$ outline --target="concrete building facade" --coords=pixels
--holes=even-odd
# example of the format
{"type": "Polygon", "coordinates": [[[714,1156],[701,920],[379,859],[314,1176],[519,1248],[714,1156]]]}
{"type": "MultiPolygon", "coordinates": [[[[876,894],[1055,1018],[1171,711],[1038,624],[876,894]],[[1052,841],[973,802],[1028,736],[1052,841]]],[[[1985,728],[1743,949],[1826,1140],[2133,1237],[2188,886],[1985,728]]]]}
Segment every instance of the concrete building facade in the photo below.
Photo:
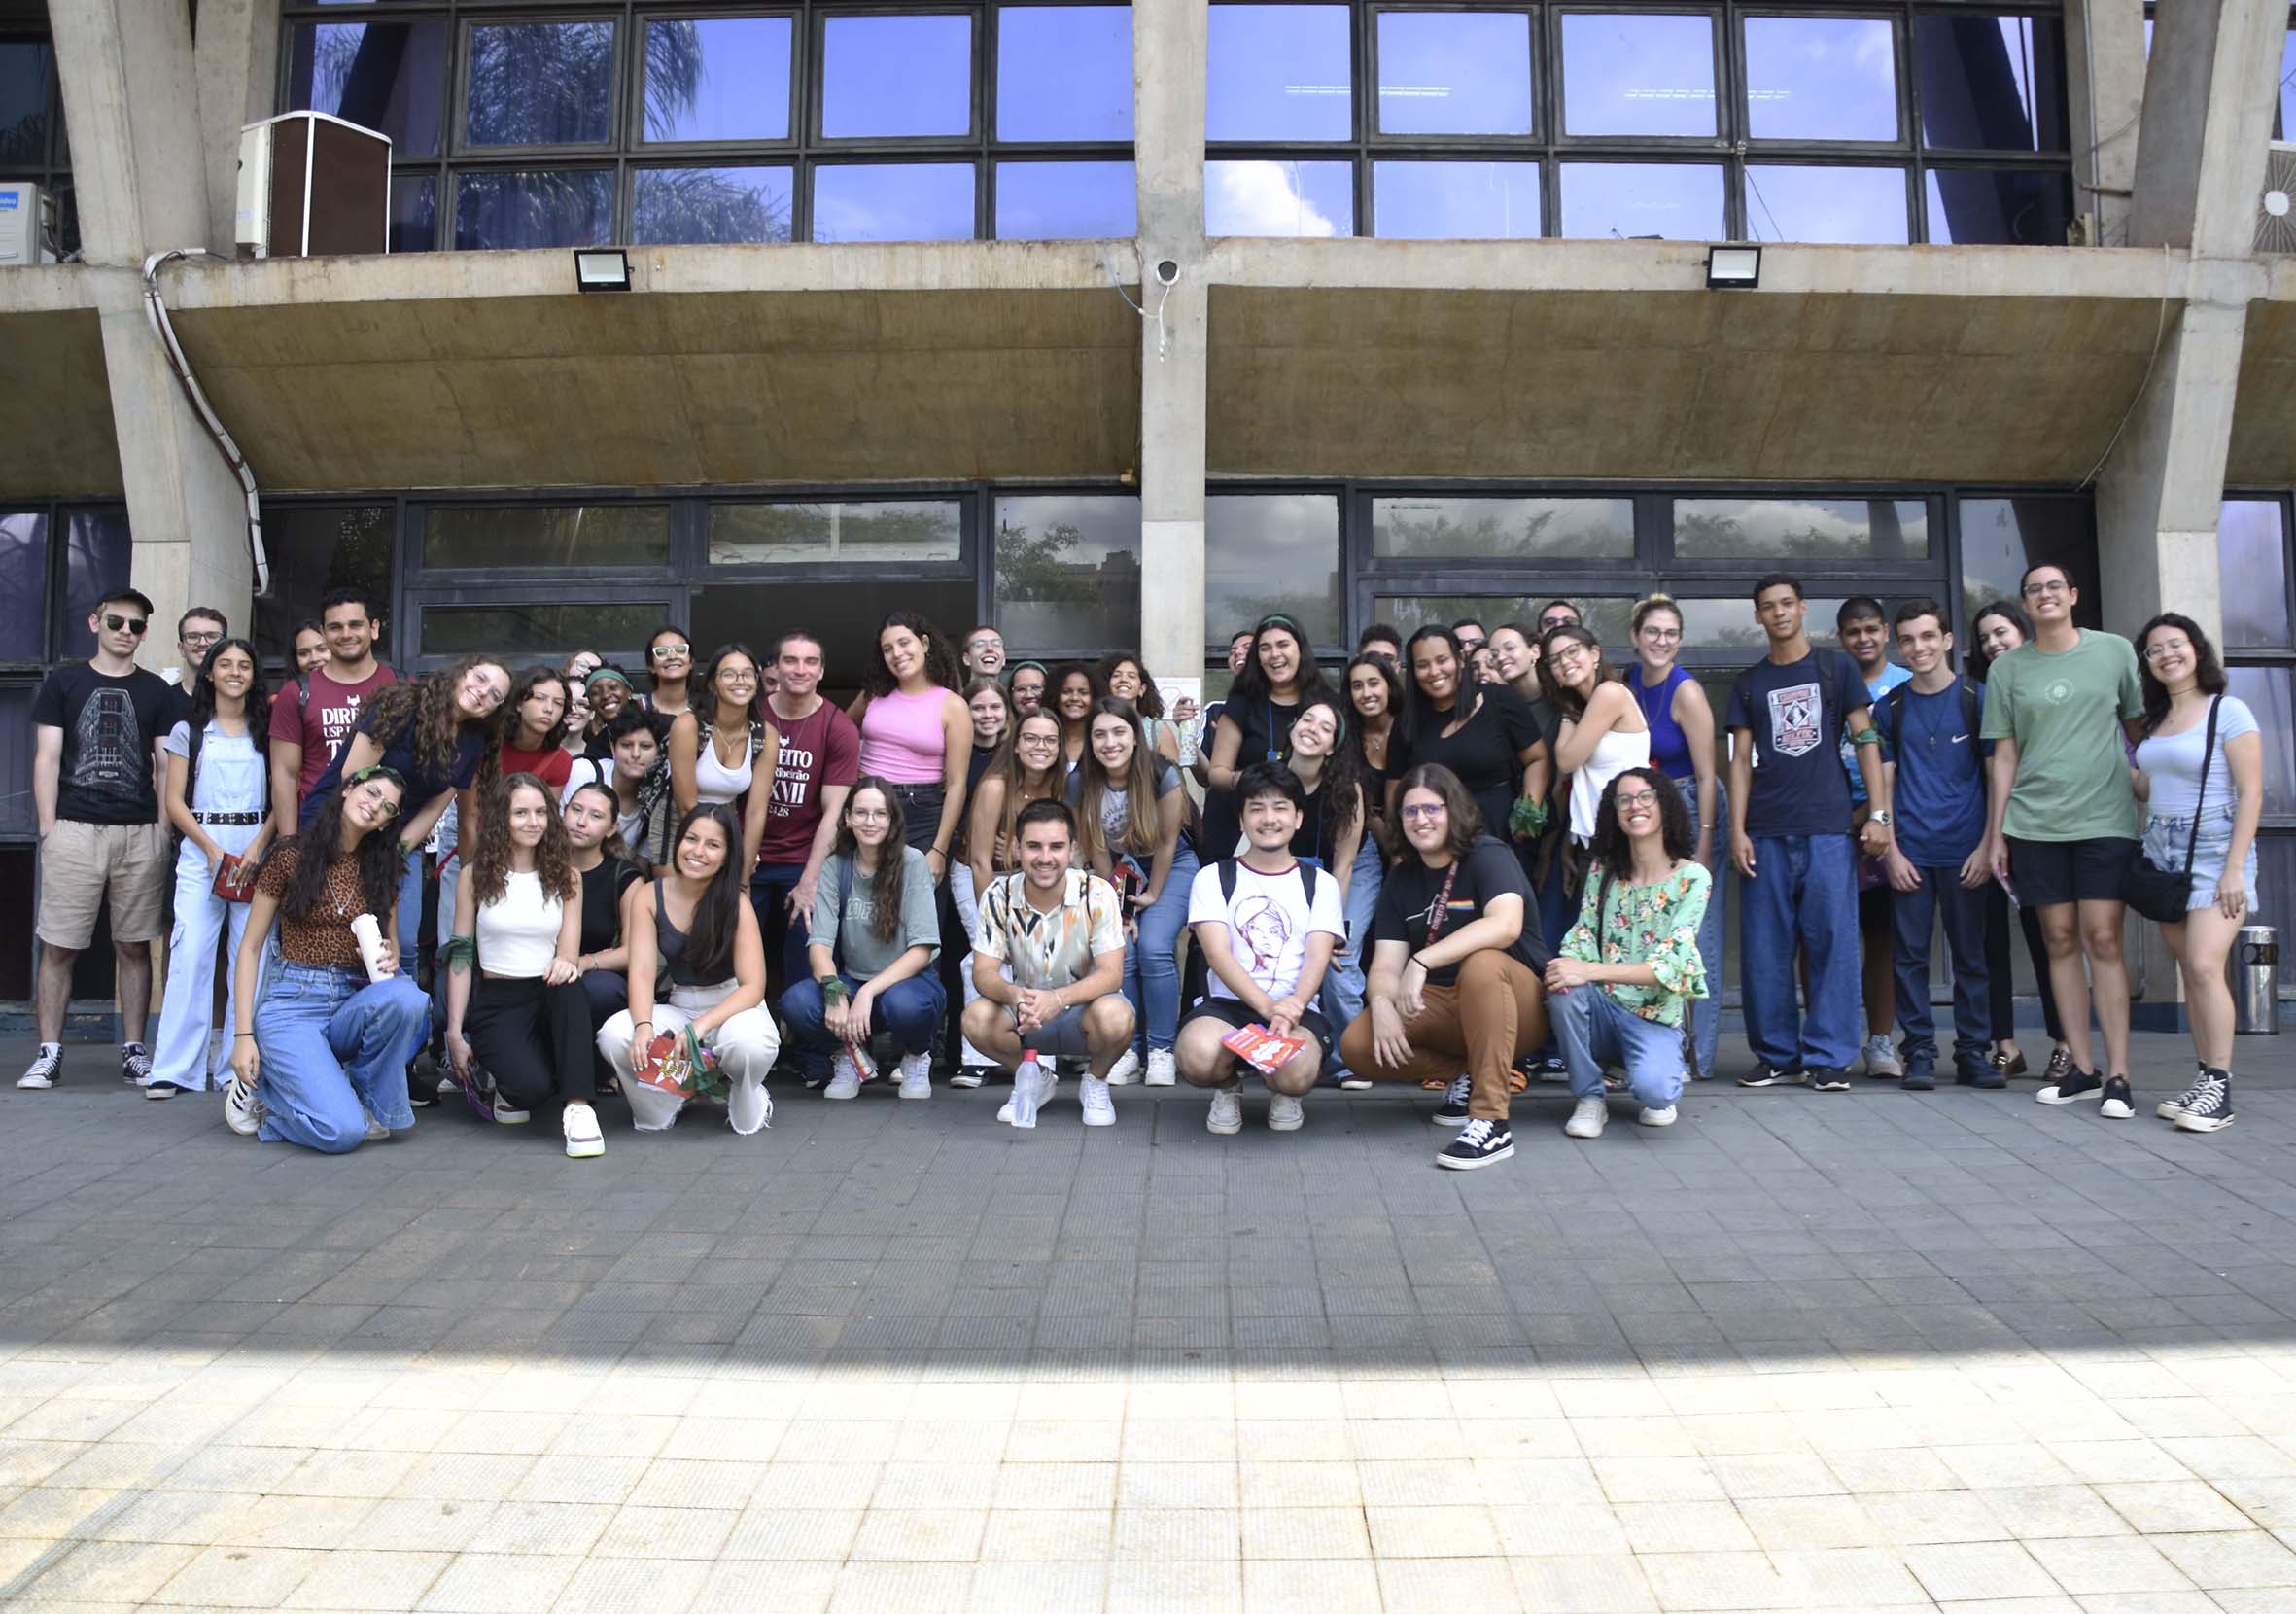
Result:
{"type": "MultiPolygon", "coordinates": [[[[1480,5],[1525,40],[1519,105],[1464,133],[1414,108],[1454,94],[1413,38],[1439,6],[1151,0],[1127,7],[890,7],[969,22],[963,113],[848,128],[842,0],[733,7],[568,0],[554,44],[599,43],[596,95],[503,114],[476,88],[534,7],[449,0],[383,7],[277,0],[0,0],[0,49],[46,47],[47,123],[0,145],[1,166],[63,195],[74,263],[0,270],[0,518],[13,635],[0,649],[0,722],[20,723],[40,668],[78,653],[88,591],[129,575],[168,625],[188,603],[218,604],[274,652],[330,585],[358,580],[386,603],[392,659],[420,667],[480,647],[539,660],[588,645],[626,662],[665,617],[707,644],[814,625],[848,667],[896,600],[1046,659],[1135,644],[1163,677],[1212,677],[1229,632],[1281,608],[1331,656],[1370,621],[1508,616],[1567,595],[1615,642],[1632,599],[1658,585],[1689,602],[1690,661],[1715,679],[1757,653],[1746,583],[1779,565],[1804,572],[1824,621],[1843,594],[1936,595],[1965,616],[2043,555],[2073,567],[2097,620],[2123,633],[2173,607],[2225,634],[2244,695],[2269,717],[2266,913],[2296,904],[2290,489],[2296,489],[2296,260],[2254,248],[2270,146],[2287,125],[2287,0],[2002,0],[1480,5]],[[240,125],[299,105],[343,110],[387,27],[405,48],[374,105],[400,139],[389,255],[237,261],[232,219],[240,125]],[[1860,25],[1887,46],[1864,129],[1792,130],[1795,88],[1764,79],[1770,34],[1807,14],[1860,25]],[[705,90],[665,111],[652,92],[671,34],[784,16],[785,115],[705,90]],[[165,363],[142,303],[146,257],[191,247],[156,277],[198,379],[262,485],[271,591],[258,600],[242,492],[165,363]],[[1128,36],[1120,109],[1047,82],[1020,117],[1018,41],[1033,38],[1091,81],[1111,28],[1128,36]],[[1605,28],[1633,45],[1650,15],[1690,25],[1702,91],[1661,52],[1593,53],[1605,28]],[[700,239],[659,240],[658,197],[739,178],[700,239]],[[631,291],[579,294],[567,244],[627,245],[631,291]],[[1442,239],[1442,198],[1472,183],[1508,197],[1506,221],[1442,239]],[[1757,288],[1708,289],[1708,242],[1761,240],[1757,288]],[[1618,93],[1655,121],[1620,134],[1591,96],[1620,58],[1651,66],[1618,93]],[[1880,196],[1880,221],[1824,240],[1849,197],[1880,196]],[[1090,206],[1046,198],[1067,174],[1097,176],[1090,206]]],[[[2,747],[0,888],[30,891],[26,747],[2,747]]],[[[0,999],[20,997],[25,960],[0,956],[0,999]]]]}

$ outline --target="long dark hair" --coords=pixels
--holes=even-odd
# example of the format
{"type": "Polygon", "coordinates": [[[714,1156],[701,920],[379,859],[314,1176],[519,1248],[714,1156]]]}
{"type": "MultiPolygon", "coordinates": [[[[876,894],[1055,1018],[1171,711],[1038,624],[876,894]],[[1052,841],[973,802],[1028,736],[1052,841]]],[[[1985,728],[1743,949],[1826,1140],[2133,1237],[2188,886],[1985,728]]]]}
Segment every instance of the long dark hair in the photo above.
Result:
{"type": "Polygon", "coordinates": [[[995,778],[1004,789],[996,834],[1010,849],[1020,812],[1033,800],[1061,798],[1066,769],[1062,741],[1064,729],[1057,714],[1041,706],[1036,712],[1014,718],[984,779],[995,778]],[[1039,720],[1050,721],[1055,727],[1053,761],[1044,772],[1039,792],[1029,795],[1028,768],[1018,749],[1018,737],[1026,723],[1039,720]]]}
{"type": "Polygon", "coordinates": [[[1472,667],[1452,630],[1439,624],[1428,624],[1413,632],[1405,647],[1403,664],[1398,673],[1405,690],[1391,741],[1391,757],[1398,741],[1406,755],[1420,737],[1439,733],[1447,721],[1463,719],[1472,714],[1480,697],[1472,667]],[[1446,712],[1438,710],[1411,669],[1415,645],[1426,640],[1440,640],[1450,649],[1457,671],[1452,707],[1446,712]]]}
{"type": "Polygon", "coordinates": [[[1096,699],[1086,719],[1086,752],[1076,771],[1079,783],[1077,812],[1080,838],[1087,854],[1101,853],[1113,858],[1121,852],[1142,859],[1153,854],[1162,838],[1158,792],[1157,754],[1147,745],[1133,704],[1111,695],[1096,699]],[[1110,783],[1107,769],[1091,750],[1091,728],[1102,716],[1120,719],[1131,734],[1133,748],[1121,786],[1110,783]],[[1106,835],[1101,815],[1103,800],[1113,788],[1126,790],[1124,826],[1114,843],[1106,835]]]}
{"type": "Polygon", "coordinates": [[[1364,724],[1362,715],[1353,709],[1351,688],[1353,673],[1360,668],[1371,668],[1379,677],[1387,691],[1386,716],[1392,723],[1400,721],[1406,694],[1403,676],[1392,659],[1382,655],[1360,652],[1347,662],[1343,671],[1341,694],[1351,720],[1349,727],[1350,741],[1360,750],[1360,737],[1364,724]]]}
{"type": "MultiPolygon", "coordinates": [[[[715,684],[717,674],[728,655],[739,655],[748,660],[756,677],[756,686],[747,710],[747,718],[752,736],[751,744],[753,749],[764,720],[764,665],[747,644],[739,641],[719,645],[689,681],[688,689],[689,706],[698,723],[705,729],[714,726],[717,715],[718,699],[715,684]]],[[[707,736],[699,736],[707,744],[707,736]]]]}
{"type": "MultiPolygon", "coordinates": [[[[1358,746],[1354,742],[1359,723],[1350,722],[1350,705],[1344,696],[1320,695],[1303,703],[1295,719],[1295,724],[1314,707],[1328,707],[1334,715],[1336,729],[1334,746],[1323,764],[1315,796],[1321,816],[1320,825],[1333,842],[1356,823],[1358,812],[1369,801],[1370,772],[1358,746]]],[[[1318,835],[1318,851],[1326,837],[1318,835]]]]}
{"type": "Polygon", "coordinates": [[[1993,658],[1983,649],[1980,626],[1985,617],[2000,615],[2018,629],[2021,642],[2030,642],[2033,636],[2031,620],[2019,603],[2005,598],[1996,598],[1982,606],[1970,617],[1971,644],[1968,652],[1968,669],[1981,683],[1989,671],[1993,658]]]}
{"type": "Polygon", "coordinates": [[[1540,683],[1549,704],[1561,715],[1574,720],[1583,715],[1587,702],[1586,696],[1562,684],[1552,671],[1552,650],[1556,642],[1566,640],[1585,648],[1594,659],[1594,684],[1619,681],[1619,672],[1603,656],[1596,635],[1582,625],[1566,623],[1549,630],[1540,638],[1541,653],[1538,668],[1540,683]]]}
{"type": "Polygon", "coordinates": [[[2218,696],[2228,691],[2228,681],[2215,649],[2202,628],[2191,618],[2179,613],[2161,613],[2148,620],[2135,641],[2138,651],[2145,730],[2150,735],[2166,719],[2173,700],[2170,691],[2154,672],[2152,662],[2142,653],[2152,632],[2165,627],[2183,632],[2194,649],[2197,687],[2206,695],[2218,696]]]}
{"type": "Polygon", "coordinates": [[[864,790],[877,792],[888,813],[887,837],[878,850],[878,869],[868,878],[873,906],[871,932],[879,942],[891,942],[899,933],[906,876],[906,818],[899,796],[892,785],[875,774],[857,777],[846,797],[840,815],[830,856],[853,859],[852,879],[856,889],[862,879],[858,861],[860,846],[852,826],[851,813],[864,790]]]}
{"type": "Polygon", "coordinates": [[[1132,702],[1142,718],[1161,719],[1165,716],[1165,704],[1142,655],[1137,650],[1118,649],[1104,655],[1094,670],[1096,693],[1104,697],[1111,693],[1110,681],[1115,670],[1126,663],[1132,665],[1140,675],[1142,692],[1132,702]]]}
{"type": "MultiPolygon", "coordinates": [[[[564,708],[571,704],[572,685],[564,674],[552,666],[538,664],[525,669],[511,683],[509,691],[493,719],[493,736],[474,781],[482,800],[490,801],[501,777],[501,749],[519,744],[523,722],[519,715],[523,702],[542,685],[554,683],[561,686],[562,712],[558,733],[563,733],[564,708]]],[[[556,736],[545,733],[541,750],[548,752],[556,736]]]]}
{"type": "Polygon", "coordinates": [[[1269,702],[1272,691],[1260,658],[1261,641],[1270,630],[1281,631],[1294,638],[1299,651],[1299,670],[1296,676],[1295,695],[1302,704],[1318,695],[1333,693],[1316,660],[1307,636],[1291,616],[1275,614],[1262,618],[1254,627],[1252,648],[1242,670],[1236,676],[1226,701],[1231,709],[1269,702]]]}
{"type": "Polygon", "coordinates": [[[716,824],[727,849],[720,866],[696,902],[693,918],[686,930],[685,962],[694,979],[705,981],[722,980],[732,973],[741,912],[748,902],[748,872],[740,868],[743,840],[741,825],[729,804],[701,802],[681,817],[672,842],[668,867],[676,873],[676,848],[700,820],[716,824]]]}
{"type": "Polygon", "coordinates": [[[1606,787],[1596,812],[1596,823],[1587,855],[1590,866],[1603,869],[1605,881],[1627,878],[1633,865],[1633,842],[1619,822],[1617,803],[1623,782],[1638,779],[1655,792],[1659,811],[1661,843],[1669,859],[1678,863],[1692,859],[1696,847],[1688,812],[1675,784],[1655,769],[1635,765],[1620,771],[1606,787]]]}
{"type": "Polygon", "coordinates": [[[247,655],[254,667],[254,676],[245,698],[245,716],[249,738],[267,759],[270,696],[260,654],[247,639],[227,637],[218,642],[203,658],[191,692],[191,702],[187,720],[188,734],[187,776],[185,797],[188,806],[194,801],[205,726],[214,717],[216,694],[213,673],[217,657],[226,650],[236,649],[247,655]]]}
{"type": "MultiPolygon", "coordinates": [[[[342,808],[347,793],[367,780],[365,772],[340,781],[324,798],[308,828],[283,844],[296,849],[298,857],[280,907],[290,918],[304,920],[321,907],[327,889],[329,869],[340,856],[342,808]]],[[[365,834],[355,849],[356,864],[365,910],[387,925],[406,864],[395,837],[387,826],[365,834]]],[[[400,785],[401,810],[405,800],[405,787],[396,774],[386,770],[377,776],[400,785]]]]}
{"type": "MultiPolygon", "coordinates": [[[[452,777],[463,720],[456,704],[456,693],[465,677],[477,666],[504,667],[499,657],[473,653],[423,677],[387,685],[369,699],[357,728],[387,749],[390,739],[405,739],[416,768],[427,775],[452,777]]],[[[486,755],[480,760],[482,773],[490,759],[499,768],[500,734],[492,718],[472,720],[487,733],[486,755]]]]}
{"type": "Polygon", "coordinates": [[[960,665],[950,639],[920,613],[898,609],[886,615],[872,640],[873,654],[868,658],[862,677],[862,693],[868,701],[895,693],[899,684],[885,663],[881,640],[893,627],[903,627],[921,639],[925,645],[924,671],[929,682],[955,692],[961,688],[960,665]]]}
{"type": "MultiPolygon", "coordinates": [[[[1454,860],[1464,860],[1486,830],[1484,823],[1472,795],[1452,771],[1437,763],[1411,767],[1399,782],[1396,797],[1398,825],[1403,822],[1402,800],[1413,789],[1428,789],[1443,798],[1446,809],[1446,846],[1454,860]]],[[[1405,849],[1416,858],[1418,852],[1406,840],[1405,849]]]]}
{"type": "Polygon", "coordinates": [[[536,870],[545,895],[556,895],[563,900],[578,900],[579,878],[573,866],[573,852],[552,791],[535,776],[519,774],[498,779],[486,792],[475,843],[470,859],[475,899],[482,906],[503,900],[506,893],[512,854],[508,816],[513,797],[520,789],[531,789],[540,796],[548,810],[545,829],[535,853],[536,870]]]}

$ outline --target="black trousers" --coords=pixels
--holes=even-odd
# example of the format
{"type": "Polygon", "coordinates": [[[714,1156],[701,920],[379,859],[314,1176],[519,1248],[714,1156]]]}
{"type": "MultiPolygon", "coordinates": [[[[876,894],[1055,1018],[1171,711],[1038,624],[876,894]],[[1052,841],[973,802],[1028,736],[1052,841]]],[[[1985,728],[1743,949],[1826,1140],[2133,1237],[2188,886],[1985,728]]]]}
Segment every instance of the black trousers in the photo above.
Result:
{"type": "MultiPolygon", "coordinates": [[[[2014,991],[2010,911],[2011,905],[2005,893],[1997,882],[1986,889],[1985,954],[1989,979],[1989,1007],[1994,1040],[2014,1036],[2014,991]]],[[[2015,910],[2036,979],[2047,1033],[2053,1043],[2064,1040],[2050,974],[2048,959],[2036,909],[2028,904],[2015,910]]]]}
{"type": "Polygon", "coordinates": [[[521,1108],[551,1098],[588,1103],[595,1090],[590,1000],[579,981],[552,986],[538,978],[479,978],[472,982],[472,1000],[466,1017],[466,1032],[475,1059],[490,1073],[503,1096],[521,1108]]]}

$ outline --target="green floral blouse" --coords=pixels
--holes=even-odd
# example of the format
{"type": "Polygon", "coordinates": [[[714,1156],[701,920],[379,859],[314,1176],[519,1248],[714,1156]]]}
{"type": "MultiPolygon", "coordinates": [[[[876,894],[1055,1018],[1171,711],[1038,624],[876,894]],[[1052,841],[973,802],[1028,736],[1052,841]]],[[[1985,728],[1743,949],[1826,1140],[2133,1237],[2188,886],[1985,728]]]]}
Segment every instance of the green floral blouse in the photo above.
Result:
{"type": "Polygon", "coordinates": [[[1605,903],[1600,870],[1588,876],[1578,921],[1562,942],[1561,955],[1585,963],[1652,965],[1658,986],[1605,984],[1602,989],[1621,1007],[1639,1017],[1672,1027],[1682,1024],[1685,1000],[1710,996],[1696,936],[1711,894],[1712,878],[1703,865],[1689,860],[1660,882],[1644,886],[1612,880],[1605,903]]]}

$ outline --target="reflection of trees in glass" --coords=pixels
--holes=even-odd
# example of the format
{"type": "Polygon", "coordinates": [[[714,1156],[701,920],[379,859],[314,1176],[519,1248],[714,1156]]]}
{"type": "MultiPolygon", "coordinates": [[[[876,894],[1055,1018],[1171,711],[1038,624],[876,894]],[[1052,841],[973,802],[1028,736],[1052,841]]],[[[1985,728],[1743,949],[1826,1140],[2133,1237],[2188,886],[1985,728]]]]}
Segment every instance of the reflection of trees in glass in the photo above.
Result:
{"type": "Polygon", "coordinates": [[[1471,522],[1454,522],[1445,511],[1419,517],[1390,510],[1380,524],[1374,546],[1380,555],[1412,556],[1494,555],[1541,550],[1540,539],[1558,512],[1547,509],[1509,526],[1497,514],[1486,514],[1471,522]]]}
{"type": "MultiPolygon", "coordinates": [[[[614,28],[610,21],[586,22],[500,22],[469,29],[467,135],[471,145],[516,147],[602,142],[609,137],[614,28]]],[[[661,30],[663,37],[676,40],[679,30],[661,30]]]]}
{"type": "Polygon", "coordinates": [[[1120,642],[1138,619],[1141,585],[1140,556],[1131,547],[1107,547],[1096,562],[1076,555],[1087,542],[1085,530],[1068,521],[1053,521],[1036,530],[1026,523],[1000,519],[996,536],[995,560],[996,596],[1008,633],[1042,650],[1105,647],[1112,635],[1120,642]]]}
{"type": "Polygon", "coordinates": [[[1495,556],[1570,555],[1591,557],[1631,555],[1633,544],[1633,519],[1630,502],[1622,500],[1375,500],[1374,513],[1374,549],[1379,556],[1495,556]]]}
{"type": "Polygon", "coordinates": [[[874,559],[956,559],[961,546],[957,507],[948,502],[888,502],[878,504],[803,503],[720,506],[711,513],[711,563],[741,564],[753,561],[809,558],[801,551],[813,551],[824,557],[859,551],[874,559]]]}
{"type": "Polygon", "coordinates": [[[47,95],[49,46],[39,42],[11,41],[0,45],[0,108],[16,109],[20,115],[10,123],[0,123],[0,162],[34,167],[47,161],[47,95]]]}
{"type": "Polygon", "coordinates": [[[318,616],[320,601],[332,589],[357,586],[366,591],[378,614],[388,614],[391,596],[394,514],[388,507],[360,507],[334,509],[290,509],[267,515],[265,523],[266,553],[270,563],[270,590],[254,600],[254,640],[264,657],[290,661],[294,627],[300,619],[318,616]]]}
{"type": "Polygon", "coordinates": [[[746,171],[704,167],[641,170],[635,184],[631,238],[636,242],[707,244],[782,243],[793,239],[787,196],[775,194],[763,185],[743,184],[736,176],[746,171]]]}
{"type": "Polygon", "coordinates": [[[1831,558],[1892,562],[1928,554],[1926,507],[1917,502],[1892,501],[1681,501],[1675,507],[1676,550],[1683,555],[1831,558]]]}
{"type": "Polygon", "coordinates": [[[661,503],[595,506],[439,507],[428,512],[423,558],[429,567],[507,566],[523,567],[666,563],[669,555],[669,508],[661,503]]]}

